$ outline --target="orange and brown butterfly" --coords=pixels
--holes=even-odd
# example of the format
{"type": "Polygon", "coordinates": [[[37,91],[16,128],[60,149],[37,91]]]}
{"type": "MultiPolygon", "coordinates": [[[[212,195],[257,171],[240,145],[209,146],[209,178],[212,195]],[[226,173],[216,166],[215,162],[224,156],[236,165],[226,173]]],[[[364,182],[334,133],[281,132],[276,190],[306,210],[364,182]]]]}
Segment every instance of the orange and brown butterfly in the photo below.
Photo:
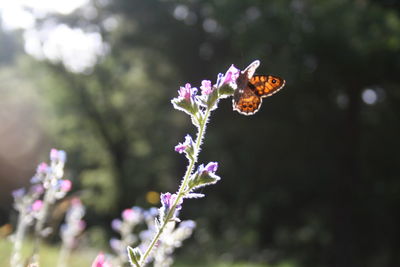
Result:
{"type": "Polygon", "coordinates": [[[236,81],[237,87],[234,93],[233,98],[233,109],[244,115],[252,115],[257,112],[260,108],[262,102],[262,98],[270,96],[277,92],[285,86],[285,80],[279,77],[270,75],[253,75],[260,64],[260,60],[254,60],[245,70],[241,71],[236,81]]]}

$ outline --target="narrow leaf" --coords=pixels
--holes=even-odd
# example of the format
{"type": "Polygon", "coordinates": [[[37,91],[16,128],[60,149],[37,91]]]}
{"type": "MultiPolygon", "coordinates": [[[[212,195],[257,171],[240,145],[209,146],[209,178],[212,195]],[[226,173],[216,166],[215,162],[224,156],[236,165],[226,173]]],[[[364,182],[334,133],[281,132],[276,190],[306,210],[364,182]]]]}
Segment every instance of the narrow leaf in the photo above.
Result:
{"type": "Polygon", "coordinates": [[[142,256],[142,254],[139,248],[138,247],[134,248],[133,248],[129,246],[127,248],[129,259],[131,266],[140,267],[140,263],[139,263],[142,256]]]}

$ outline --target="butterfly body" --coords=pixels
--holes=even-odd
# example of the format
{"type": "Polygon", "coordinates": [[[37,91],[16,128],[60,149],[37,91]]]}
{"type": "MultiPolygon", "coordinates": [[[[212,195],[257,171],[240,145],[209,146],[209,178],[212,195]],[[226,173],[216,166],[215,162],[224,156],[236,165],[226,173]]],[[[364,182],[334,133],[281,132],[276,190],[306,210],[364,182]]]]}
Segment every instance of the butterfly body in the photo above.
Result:
{"type": "Polygon", "coordinates": [[[283,88],[285,84],[285,80],[279,77],[271,75],[254,75],[255,71],[258,67],[261,62],[257,60],[252,63],[243,71],[239,75],[236,81],[237,87],[234,93],[233,98],[233,109],[244,115],[252,115],[258,111],[260,107],[262,102],[262,98],[270,96],[278,91],[283,88]]]}

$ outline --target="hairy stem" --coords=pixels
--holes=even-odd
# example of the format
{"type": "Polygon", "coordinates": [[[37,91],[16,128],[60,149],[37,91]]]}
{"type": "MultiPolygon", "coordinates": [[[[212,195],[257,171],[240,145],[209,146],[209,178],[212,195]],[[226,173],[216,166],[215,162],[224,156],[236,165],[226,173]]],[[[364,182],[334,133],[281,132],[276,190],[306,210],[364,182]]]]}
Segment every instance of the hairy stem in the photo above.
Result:
{"type": "Polygon", "coordinates": [[[203,120],[199,122],[198,132],[195,144],[194,152],[195,154],[193,158],[189,160],[189,165],[184,176],[183,180],[177,193],[177,196],[174,202],[157,233],[150,244],[146,251],[142,256],[140,260],[140,266],[144,266],[145,263],[153,248],[158,241],[166,226],[170,221],[175,212],[177,206],[186,193],[186,188],[189,181],[190,176],[192,173],[198,158],[200,147],[205,134],[206,125],[208,121],[210,114],[210,110],[211,109],[207,108],[203,120]]]}

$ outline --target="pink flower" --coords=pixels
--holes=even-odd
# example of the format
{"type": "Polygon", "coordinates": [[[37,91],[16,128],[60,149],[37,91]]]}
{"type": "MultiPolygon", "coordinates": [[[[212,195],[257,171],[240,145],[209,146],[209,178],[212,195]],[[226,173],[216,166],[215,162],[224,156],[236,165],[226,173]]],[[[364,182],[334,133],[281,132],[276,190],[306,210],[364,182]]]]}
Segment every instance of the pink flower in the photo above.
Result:
{"type": "Polygon", "coordinates": [[[187,148],[193,147],[193,143],[194,143],[190,135],[186,135],[185,138],[185,142],[183,143],[179,143],[179,144],[175,146],[175,151],[181,154],[181,153],[185,152],[187,148]]]}
{"type": "Polygon", "coordinates": [[[99,253],[95,259],[92,264],[92,267],[112,267],[112,265],[108,262],[106,261],[105,256],[103,253],[99,253]]]}
{"type": "Polygon", "coordinates": [[[63,162],[63,164],[66,160],[66,152],[62,150],[59,150],[52,148],[50,152],[50,157],[51,161],[56,161],[63,162]]]}
{"type": "Polygon", "coordinates": [[[202,90],[202,94],[205,95],[210,95],[213,90],[213,88],[210,80],[203,80],[202,82],[202,86],[199,88],[202,90]]]}
{"type": "Polygon", "coordinates": [[[56,161],[58,158],[58,150],[54,148],[52,148],[50,152],[50,157],[51,161],[56,161]]]}
{"type": "Polygon", "coordinates": [[[233,82],[237,82],[236,81],[240,73],[240,70],[238,69],[233,65],[231,65],[231,66],[227,71],[225,75],[222,79],[222,83],[219,86],[233,82]]]}
{"type": "Polygon", "coordinates": [[[135,212],[131,209],[125,209],[122,213],[122,218],[127,221],[133,221],[135,217],[135,212]]]}
{"type": "Polygon", "coordinates": [[[32,205],[31,207],[34,212],[35,210],[35,212],[40,210],[41,209],[43,205],[43,201],[41,200],[36,200],[32,205]]]}
{"type": "Polygon", "coordinates": [[[179,97],[186,99],[188,102],[194,99],[194,97],[197,93],[197,88],[193,87],[193,89],[189,83],[186,83],[185,87],[180,87],[180,89],[178,91],[179,97]]]}
{"type": "Polygon", "coordinates": [[[48,169],[48,165],[44,162],[43,162],[39,164],[37,168],[37,173],[40,174],[46,174],[48,169]]]}
{"type": "Polygon", "coordinates": [[[70,191],[72,187],[72,182],[70,180],[66,179],[65,180],[61,180],[60,187],[61,191],[66,192],[70,191]]]}
{"type": "Polygon", "coordinates": [[[182,153],[184,152],[187,147],[185,144],[179,143],[179,144],[175,146],[175,151],[181,154],[182,153]]]}

